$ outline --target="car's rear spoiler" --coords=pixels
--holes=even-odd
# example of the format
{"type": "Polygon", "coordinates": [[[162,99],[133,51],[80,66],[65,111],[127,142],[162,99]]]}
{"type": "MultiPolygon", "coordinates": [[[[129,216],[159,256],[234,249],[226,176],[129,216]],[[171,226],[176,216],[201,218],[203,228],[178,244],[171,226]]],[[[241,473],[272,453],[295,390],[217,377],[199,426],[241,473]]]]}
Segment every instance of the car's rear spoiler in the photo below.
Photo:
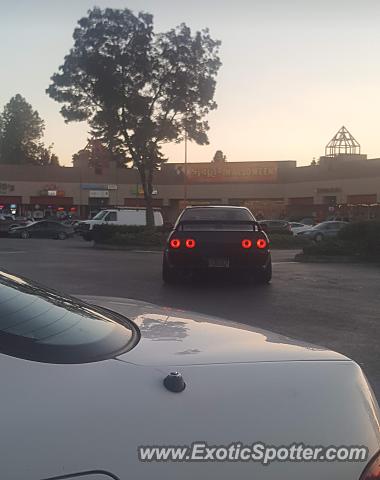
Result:
{"type": "Polygon", "coordinates": [[[177,227],[183,229],[183,225],[208,225],[212,224],[219,225],[252,225],[254,231],[262,231],[261,225],[257,221],[251,220],[213,220],[180,220],[177,227]]]}

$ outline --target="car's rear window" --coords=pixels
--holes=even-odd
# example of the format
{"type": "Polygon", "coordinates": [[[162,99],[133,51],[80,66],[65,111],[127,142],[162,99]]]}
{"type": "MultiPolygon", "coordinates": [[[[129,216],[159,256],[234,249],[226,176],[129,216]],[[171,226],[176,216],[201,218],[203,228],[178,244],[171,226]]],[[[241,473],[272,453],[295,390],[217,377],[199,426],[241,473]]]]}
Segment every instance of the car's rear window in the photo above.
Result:
{"type": "Polygon", "coordinates": [[[239,209],[239,208],[192,208],[184,211],[181,217],[181,221],[184,220],[189,221],[193,220],[206,221],[211,221],[215,220],[222,221],[254,221],[253,215],[247,210],[243,208],[239,209]]]}
{"type": "Polygon", "coordinates": [[[22,278],[0,271],[0,353],[40,362],[59,363],[85,363],[112,358],[132,348],[138,340],[138,332],[134,324],[124,317],[114,313],[90,305],[70,297],[63,296],[52,290],[45,289],[22,278]]]}

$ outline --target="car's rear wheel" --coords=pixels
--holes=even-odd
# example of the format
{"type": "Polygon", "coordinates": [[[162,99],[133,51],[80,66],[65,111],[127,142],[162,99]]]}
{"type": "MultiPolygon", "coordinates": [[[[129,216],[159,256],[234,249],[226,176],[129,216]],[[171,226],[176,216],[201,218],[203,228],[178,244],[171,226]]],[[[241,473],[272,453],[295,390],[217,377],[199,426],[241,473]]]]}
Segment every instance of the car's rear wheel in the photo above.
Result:
{"type": "Polygon", "coordinates": [[[260,284],[268,284],[271,282],[272,278],[272,263],[270,262],[266,267],[265,269],[260,271],[257,275],[256,277],[256,281],[260,284]]]}
{"type": "Polygon", "coordinates": [[[30,234],[26,231],[25,230],[21,232],[21,238],[26,239],[28,239],[30,236],[30,234]]]}
{"type": "Polygon", "coordinates": [[[170,267],[165,257],[164,257],[163,261],[162,270],[162,279],[164,283],[169,284],[173,284],[177,282],[178,280],[178,273],[176,269],[172,267],[170,267]]]}
{"type": "Polygon", "coordinates": [[[65,240],[67,238],[67,234],[64,232],[59,232],[57,238],[60,240],[65,240]]]}

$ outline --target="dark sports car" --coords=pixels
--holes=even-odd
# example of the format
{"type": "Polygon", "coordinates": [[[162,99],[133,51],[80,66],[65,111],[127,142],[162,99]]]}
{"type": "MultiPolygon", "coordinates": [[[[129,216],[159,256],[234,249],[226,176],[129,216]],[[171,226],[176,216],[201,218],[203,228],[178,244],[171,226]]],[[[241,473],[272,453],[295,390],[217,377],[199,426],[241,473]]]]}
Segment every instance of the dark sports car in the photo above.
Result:
{"type": "Polygon", "coordinates": [[[206,270],[236,272],[241,273],[253,278],[261,283],[269,283],[272,276],[271,258],[268,237],[250,211],[244,207],[222,206],[198,206],[196,207],[187,207],[181,214],[168,238],[163,257],[163,279],[165,283],[175,283],[183,274],[206,270]]]}

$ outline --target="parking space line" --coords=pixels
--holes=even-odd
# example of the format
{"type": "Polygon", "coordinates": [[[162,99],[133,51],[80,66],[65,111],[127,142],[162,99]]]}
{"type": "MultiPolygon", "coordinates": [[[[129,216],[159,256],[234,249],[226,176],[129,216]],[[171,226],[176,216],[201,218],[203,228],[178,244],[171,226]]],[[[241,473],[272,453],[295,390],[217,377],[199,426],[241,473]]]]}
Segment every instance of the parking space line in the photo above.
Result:
{"type": "Polygon", "coordinates": [[[14,254],[27,253],[27,251],[0,251],[0,254],[14,254]]]}

